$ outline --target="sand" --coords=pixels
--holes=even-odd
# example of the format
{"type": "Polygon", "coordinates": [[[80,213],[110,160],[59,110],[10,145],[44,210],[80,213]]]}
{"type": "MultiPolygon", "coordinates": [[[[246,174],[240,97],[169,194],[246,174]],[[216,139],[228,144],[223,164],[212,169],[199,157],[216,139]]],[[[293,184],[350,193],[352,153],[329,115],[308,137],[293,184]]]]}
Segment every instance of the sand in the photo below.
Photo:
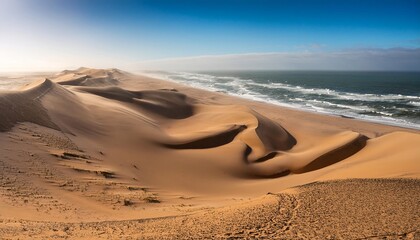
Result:
{"type": "Polygon", "coordinates": [[[14,91],[0,91],[0,237],[7,239],[36,239],[71,238],[75,239],[212,238],[345,239],[419,239],[420,193],[420,131],[339,117],[316,114],[192,88],[174,83],[129,73],[116,69],[95,69],[81,68],[47,76],[14,91]]]}

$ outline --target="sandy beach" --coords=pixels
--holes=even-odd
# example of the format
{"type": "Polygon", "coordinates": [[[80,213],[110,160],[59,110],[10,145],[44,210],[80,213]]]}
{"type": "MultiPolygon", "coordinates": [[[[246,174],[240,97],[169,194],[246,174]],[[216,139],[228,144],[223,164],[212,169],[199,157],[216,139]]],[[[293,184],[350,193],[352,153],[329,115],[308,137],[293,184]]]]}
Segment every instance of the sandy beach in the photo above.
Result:
{"type": "Polygon", "coordinates": [[[420,131],[342,117],[324,115],[240,98],[217,92],[211,92],[171,82],[130,73],[117,69],[100,69],[81,68],[44,76],[36,76],[37,80],[16,90],[0,92],[0,239],[210,239],[242,238],[297,239],[420,239],[420,131]]]}

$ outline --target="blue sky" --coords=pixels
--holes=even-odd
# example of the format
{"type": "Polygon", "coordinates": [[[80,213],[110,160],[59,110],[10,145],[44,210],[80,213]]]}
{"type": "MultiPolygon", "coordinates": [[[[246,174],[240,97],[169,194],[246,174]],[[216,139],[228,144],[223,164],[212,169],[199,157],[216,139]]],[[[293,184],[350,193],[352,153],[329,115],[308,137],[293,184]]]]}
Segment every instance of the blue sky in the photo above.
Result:
{"type": "MultiPolygon", "coordinates": [[[[165,67],[159,59],[181,59],[194,57],[215,56],[260,54],[261,58],[270,53],[292,54],[322,54],[370,50],[389,53],[389,49],[403,49],[418,54],[417,48],[420,48],[420,1],[371,1],[367,0],[339,1],[309,1],[229,0],[188,0],[138,0],[0,0],[0,52],[0,70],[55,70],[80,66],[133,68],[145,66],[152,68],[165,67]]],[[[416,62],[417,55],[409,55],[416,62]]],[[[418,64],[409,62],[409,66],[418,64]]],[[[250,68],[244,65],[239,68],[250,68]]]]}

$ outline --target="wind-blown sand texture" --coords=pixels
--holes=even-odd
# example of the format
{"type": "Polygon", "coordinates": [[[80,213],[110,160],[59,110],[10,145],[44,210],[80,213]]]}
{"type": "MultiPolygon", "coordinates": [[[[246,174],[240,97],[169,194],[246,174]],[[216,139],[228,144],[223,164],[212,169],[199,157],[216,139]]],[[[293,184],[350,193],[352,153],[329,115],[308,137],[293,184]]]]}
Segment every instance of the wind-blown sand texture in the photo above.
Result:
{"type": "Polygon", "coordinates": [[[68,70],[30,84],[19,90],[0,92],[0,237],[7,239],[43,239],[66,238],[84,239],[205,238],[354,239],[420,239],[420,131],[331,116],[315,114],[191,88],[174,83],[131,74],[117,69],[95,69],[81,68],[73,71],[68,70]]]}

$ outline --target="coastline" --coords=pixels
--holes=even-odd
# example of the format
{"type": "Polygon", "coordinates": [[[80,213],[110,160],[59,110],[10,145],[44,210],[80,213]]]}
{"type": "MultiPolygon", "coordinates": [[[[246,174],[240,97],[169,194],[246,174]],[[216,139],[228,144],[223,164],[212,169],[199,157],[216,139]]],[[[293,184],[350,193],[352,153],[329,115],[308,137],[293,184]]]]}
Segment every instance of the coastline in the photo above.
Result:
{"type": "MultiPolygon", "coordinates": [[[[416,130],[420,130],[420,125],[410,122],[405,122],[401,119],[397,121],[399,119],[387,120],[365,115],[357,114],[347,114],[339,113],[329,109],[318,109],[300,106],[292,103],[282,102],[278,100],[272,99],[268,96],[262,97],[232,93],[228,91],[215,88],[213,89],[209,89],[205,86],[201,85],[194,85],[193,88],[197,88],[206,91],[213,92],[217,92],[226,94],[230,96],[234,96],[243,99],[270,104],[281,107],[289,108],[293,109],[307,112],[312,113],[322,114],[332,116],[339,116],[345,118],[350,118],[373,123],[377,123],[387,125],[404,128],[416,130]]],[[[188,85],[184,82],[180,82],[176,81],[165,75],[161,74],[150,73],[146,71],[147,72],[137,72],[137,74],[150,78],[158,79],[186,86],[188,85]]]]}
{"type": "MultiPolygon", "coordinates": [[[[186,92],[186,93],[196,97],[202,97],[208,94],[210,95],[204,99],[218,98],[216,99],[221,101],[225,104],[232,104],[241,103],[262,110],[264,114],[270,114],[274,108],[278,108],[279,111],[286,111],[286,114],[292,113],[293,117],[295,114],[299,115],[299,112],[306,113],[310,116],[316,118],[324,119],[324,117],[339,121],[343,119],[346,124],[341,124],[335,121],[332,125],[337,124],[344,129],[349,128],[356,131],[362,130],[352,125],[363,126],[363,132],[370,135],[377,130],[377,134],[382,134],[394,131],[404,131],[420,133],[420,129],[405,126],[395,125],[353,117],[339,116],[341,115],[324,112],[317,112],[306,109],[299,109],[295,107],[285,105],[281,105],[264,101],[259,101],[236,95],[220,92],[216,92],[200,88],[191,87],[175,81],[166,79],[161,79],[140,73],[135,73],[139,76],[139,81],[146,81],[138,85],[139,86],[152,89],[153,87],[160,88],[168,86],[174,88],[181,89],[186,92]],[[370,134],[366,129],[371,128],[367,125],[372,125],[375,130],[370,134]]],[[[131,86],[137,86],[135,84],[131,86]]]]}

